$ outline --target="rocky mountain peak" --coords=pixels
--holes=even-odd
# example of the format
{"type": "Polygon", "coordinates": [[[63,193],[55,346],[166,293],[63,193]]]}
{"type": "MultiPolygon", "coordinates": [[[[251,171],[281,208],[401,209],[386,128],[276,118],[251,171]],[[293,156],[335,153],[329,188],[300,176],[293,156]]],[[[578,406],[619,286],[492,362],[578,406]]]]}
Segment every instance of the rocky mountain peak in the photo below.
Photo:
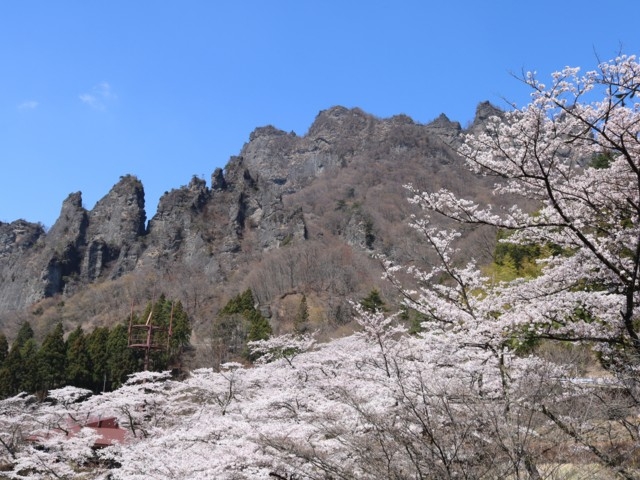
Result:
{"type": "Polygon", "coordinates": [[[494,116],[502,116],[504,112],[500,109],[487,101],[479,103],[476,109],[476,113],[470,129],[471,131],[476,130],[483,127],[486,123],[488,119],[494,116]]]}
{"type": "Polygon", "coordinates": [[[415,125],[415,123],[413,119],[407,115],[405,114],[399,114],[392,116],[389,120],[389,122],[394,125],[415,125]]]}
{"type": "Polygon", "coordinates": [[[138,178],[132,175],[125,175],[114,185],[108,194],[98,201],[89,215],[90,225],[89,235],[94,238],[99,237],[108,244],[116,244],[129,243],[139,236],[145,234],[146,222],[146,217],[143,185],[138,178]]]}
{"type": "Polygon", "coordinates": [[[227,185],[222,168],[217,167],[214,171],[211,177],[211,187],[212,191],[222,191],[226,189],[227,185]]]}
{"type": "Polygon", "coordinates": [[[427,128],[445,141],[448,145],[454,145],[459,137],[462,129],[460,123],[456,121],[451,121],[443,112],[434,120],[426,125],[427,128]]]}
{"type": "Polygon", "coordinates": [[[200,210],[208,198],[209,194],[205,181],[193,176],[189,184],[166,193],[160,198],[156,214],[150,222],[150,229],[153,224],[173,217],[177,215],[179,216],[186,212],[195,211],[200,210]]]}
{"type": "Polygon", "coordinates": [[[88,223],[87,213],[82,204],[82,192],[76,192],[69,195],[63,202],[61,209],[60,215],[50,230],[47,235],[49,245],[54,245],[63,246],[67,244],[78,244],[84,236],[88,223]]]}
{"type": "Polygon", "coordinates": [[[266,125],[268,126],[260,127],[256,128],[249,136],[250,141],[254,141],[261,137],[276,137],[286,135],[288,133],[271,125],[266,125]]]}
{"type": "Polygon", "coordinates": [[[6,223],[0,222],[0,259],[6,257],[15,251],[23,251],[34,246],[39,239],[44,235],[44,228],[39,224],[35,224],[21,219],[10,223],[6,223]]]}
{"type": "Polygon", "coordinates": [[[374,120],[374,117],[357,108],[348,109],[341,106],[335,106],[331,108],[320,112],[309,129],[307,136],[313,139],[323,139],[330,142],[340,135],[345,134],[352,136],[356,136],[369,127],[374,120]]]}

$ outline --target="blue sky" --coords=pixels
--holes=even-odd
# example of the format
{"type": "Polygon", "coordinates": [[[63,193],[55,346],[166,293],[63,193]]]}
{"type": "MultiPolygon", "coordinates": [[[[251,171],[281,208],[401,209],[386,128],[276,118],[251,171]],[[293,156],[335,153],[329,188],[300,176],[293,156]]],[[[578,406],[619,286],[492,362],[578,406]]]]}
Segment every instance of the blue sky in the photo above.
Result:
{"type": "Polygon", "coordinates": [[[91,209],[125,173],[139,176],[145,187],[147,216],[151,217],[163,192],[187,184],[194,174],[209,180],[214,168],[225,166],[230,156],[238,154],[253,128],[270,124],[303,136],[319,111],[337,105],[360,108],[381,118],[403,113],[424,124],[443,113],[465,125],[473,118],[477,104],[485,99],[504,107],[503,97],[522,105],[530,92],[510,74],[535,69],[543,78],[566,65],[590,68],[620,52],[640,55],[640,31],[635,10],[613,9],[601,1],[434,1],[374,0],[150,1],[48,1],[25,0],[0,3],[0,221],[8,222],[21,218],[51,226],[59,215],[61,204],[70,192],[82,191],[85,207],[91,209]]]}

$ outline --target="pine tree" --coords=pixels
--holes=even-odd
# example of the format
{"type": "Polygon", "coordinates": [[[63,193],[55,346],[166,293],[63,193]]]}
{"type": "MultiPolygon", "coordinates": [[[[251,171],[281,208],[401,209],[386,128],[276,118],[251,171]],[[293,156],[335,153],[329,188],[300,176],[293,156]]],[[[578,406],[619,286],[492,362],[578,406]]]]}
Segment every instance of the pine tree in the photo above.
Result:
{"type": "Polygon", "coordinates": [[[192,331],[189,318],[183,307],[182,303],[179,301],[173,304],[172,309],[172,334],[169,347],[169,353],[170,363],[174,363],[179,362],[184,350],[189,347],[191,333],[192,331]]]}
{"type": "Polygon", "coordinates": [[[309,316],[307,300],[304,293],[300,302],[297,314],[294,320],[294,333],[299,334],[304,333],[307,329],[309,320],[309,316]]]}
{"type": "Polygon", "coordinates": [[[160,329],[153,331],[153,344],[162,348],[151,352],[151,365],[154,370],[161,371],[179,364],[182,353],[189,344],[191,329],[189,318],[180,301],[172,301],[162,295],[154,304],[148,303],[142,318],[145,322],[151,314],[151,324],[160,329]],[[168,337],[171,328],[171,338],[168,337]]]}
{"type": "Polygon", "coordinates": [[[385,306],[385,302],[381,299],[380,293],[377,289],[373,289],[367,296],[361,300],[360,305],[367,311],[373,313],[378,312],[382,312],[386,310],[385,306]]]}
{"type": "Polygon", "coordinates": [[[141,318],[133,323],[146,324],[148,320],[152,326],[151,337],[151,346],[162,347],[160,350],[152,349],[149,353],[149,368],[152,370],[161,371],[167,369],[168,359],[168,355],[166,351],[170,313],[166,310],[166,299],[163,293],[155,303],[149,301],[141,318]]]}
{"type": "Polygon", "coordinates": [[[214,352],[214,364],[218,365],[229,361],[236,355],[241,353],[246,345],[247,327],[246,322],[242,314],[238,313],[219,313],[213,323],[212,336],[212,344],[214,352]]]}
{"type": "Polygon", "coordinates": [[[228,314],[243,313],[248,311],[255,310],[255,307],[253,295],[251,289],[247,289],[242,293],[230,299],[220,312],[222,314],[228,314]]]}
{"type": "Polygon", "coordinates": [[[512,257],[511,253],[507,252],[502,258],[496,269],[496,281],[511,281],[519,276],[519,269],[515,259],[512,257]]]}
{"type": "Polygon", "coordinates": [[[90,361],[91,369],[91,378],[92,388],[94,392],[104,391],[106,387],[106,377],[108,369],[108,356],[107,344],[110,333],[108,327],[96,327],[87,338],[87,349],[90,361]]]}
{"type": "Polygon", "coordinates": [[[11,372],[9,368],[3,365],[0,369],[0,399],[7,398],[13,394],[11,372]]]}
{"type": "Polygon", "coordinates": [[[0,394],[3,398],[15,395],[20,392],[25,368],[21,352],[26,342],[34,338],[34,332],[29,322],[25,321],[21,325],[16,337],[11,345],[10,349],[7,353],[0,369],[0,394]]]}
{"type": "Polygon", "coordinates": [[[34,332],[29,322],[25,321],[22,324],[12,345],[12,349],[16,345],[20,350],[25,343],[29,339],[34,338],[34,332]]]}
{"type": "Polygon", "coordinates": [[[18,345],[15,340],[0,370],[0,395],[4,398],[18,394],[22,378],[23,372],[23,362],[21,352],[21,345],[18,345]]]}
{"type": "Polygon", "coordinates": [[[33,338],[28,338],[21,349],[21,358],[22,362],[21,371],[19,382],[19,390],[28,392],[29,393],[35,393],[42,389],[42,375],[41,360],[37,344],[33,338]]]}
{"type": "Polygon", "coordinates": [[[40,365],[40,372],[42,383],[44,390],[59,388],[63,386],[65,382],[66,347],[64,339],[64,333],[62,323],[58,323],[51,332],[47,334],[38,353],[40,365]]]}
{"type": "Polygon", "coordinates": [[[247,336],[247,341],[267,340],[271,335],[272,329],[268,320],[257,310],[253,309],[252,311],[247,312],[246,317],[249,322],[249,328],[247,336]]]}
{"type": "Polygon", "coordinates": [[[8,355],[8,342],[6,337],[4,333],[0,333],[0,367],[8,355]]]}
{"type": "Polygon", "coordinates": [[[217,363],[223,363],[229,360],[230,355],[242,354],[246,358],[250,357],[246,346],[248,341],[267,339],[273,333],[269,322],[255,307],[252,291],[248,289],[231,299],[220,311],[214,324],[213,342],[217,363]]]}
{"type": "Polygon", "coordinates": [[[128,345],[128,330],[122,323],[114,327],[109,333],[107,341],[107,349],[108,357],[107,364],[112,390],[120,387],[126,380],[128,375],[136,371],[138,364],[136,357],[132,349],[128,345]]]}
{"type": "Polygon", "coordinates": [[[69,334],[66,343],[66,384],[82,388],[90,388],[92,381],[90,369],[91,369],[90,358],[87,345],[87,339],[80,325],[74,331],[69,334]]]}

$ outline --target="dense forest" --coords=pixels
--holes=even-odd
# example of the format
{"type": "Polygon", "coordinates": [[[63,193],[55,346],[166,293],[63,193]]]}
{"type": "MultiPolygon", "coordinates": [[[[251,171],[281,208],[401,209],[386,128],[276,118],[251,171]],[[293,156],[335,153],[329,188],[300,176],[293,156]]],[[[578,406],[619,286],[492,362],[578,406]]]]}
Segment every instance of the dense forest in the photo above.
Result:
{"type": "Polygon", "coordinates": [[[23,392],[33,393],[44,399],[49,390],[61,388],[68,385],[87,389],[96,393],[113,390],[123,385],[129,375],[143,369],[145,350],[131,348],[130,322],[133,326],[145,324],[147,320],[159,330],[154,342],[163,347],[151,352],[150,367],[156,371],[179,369],[184,351],[188,348],[191,331],[188,316],[180,302],[173,302],[162,296],[155,302],[150,303],[140,316],[132,314],[130,318],[112,327],[98,327],[86,333],[80,325],[70,332],[64,332],[62,323],[57,323],[53,329],[47,333],[40,345],[35,341],[33,329],[27,321],[23,323],[10,347],[6,336],[0,333],[0,395],[4,398],[23,392]]]}

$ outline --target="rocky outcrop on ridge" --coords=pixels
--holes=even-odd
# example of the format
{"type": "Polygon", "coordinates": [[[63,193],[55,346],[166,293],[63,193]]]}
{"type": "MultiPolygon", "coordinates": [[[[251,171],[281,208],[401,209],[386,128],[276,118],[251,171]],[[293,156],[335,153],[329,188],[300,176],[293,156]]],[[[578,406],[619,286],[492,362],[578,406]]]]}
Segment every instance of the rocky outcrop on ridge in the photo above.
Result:
{"type": "MultiPolygon", "coordinates": [[[[415,182],[419,188],[449,187],[475,194],[484,188],[480,182],[476,188],[452,149],[464,131],[444,114],[425,126],[402,114],[382,120],[355,108],[350,109],[337,106],[320,112],[304,136],[267,126],[255,129],[237,156],[232,157],[224,169],[214,169],[209,187],[204,179],[194,177],[187,185],[171,190],[160,199],[156,214],[146,223],[143,185],[135,176],[126,175],[90,210],[83,208],[81,192],[72,193],[63,203],[59,218],[47,233],[42,226],[19,220],[8,224],[0,222],[0,307],[4,312],[22,310],[45,298],[61,295],[70,297],[83,289],[142,270],[159,276],[186,268],[214,286],[228,285],[241,266],[247,270],[288,246],[321,245],[328,251],[340,244],[366,257],[373,252],[410,257],[397,240],[408,211],[402,183],[415,182]]],[[[500,113],[493,105],[480,104],[472,129],[479,128],[489,115],[500,113]]],[[[362,278],[362,271],[352,278],[362,278]]]]}

